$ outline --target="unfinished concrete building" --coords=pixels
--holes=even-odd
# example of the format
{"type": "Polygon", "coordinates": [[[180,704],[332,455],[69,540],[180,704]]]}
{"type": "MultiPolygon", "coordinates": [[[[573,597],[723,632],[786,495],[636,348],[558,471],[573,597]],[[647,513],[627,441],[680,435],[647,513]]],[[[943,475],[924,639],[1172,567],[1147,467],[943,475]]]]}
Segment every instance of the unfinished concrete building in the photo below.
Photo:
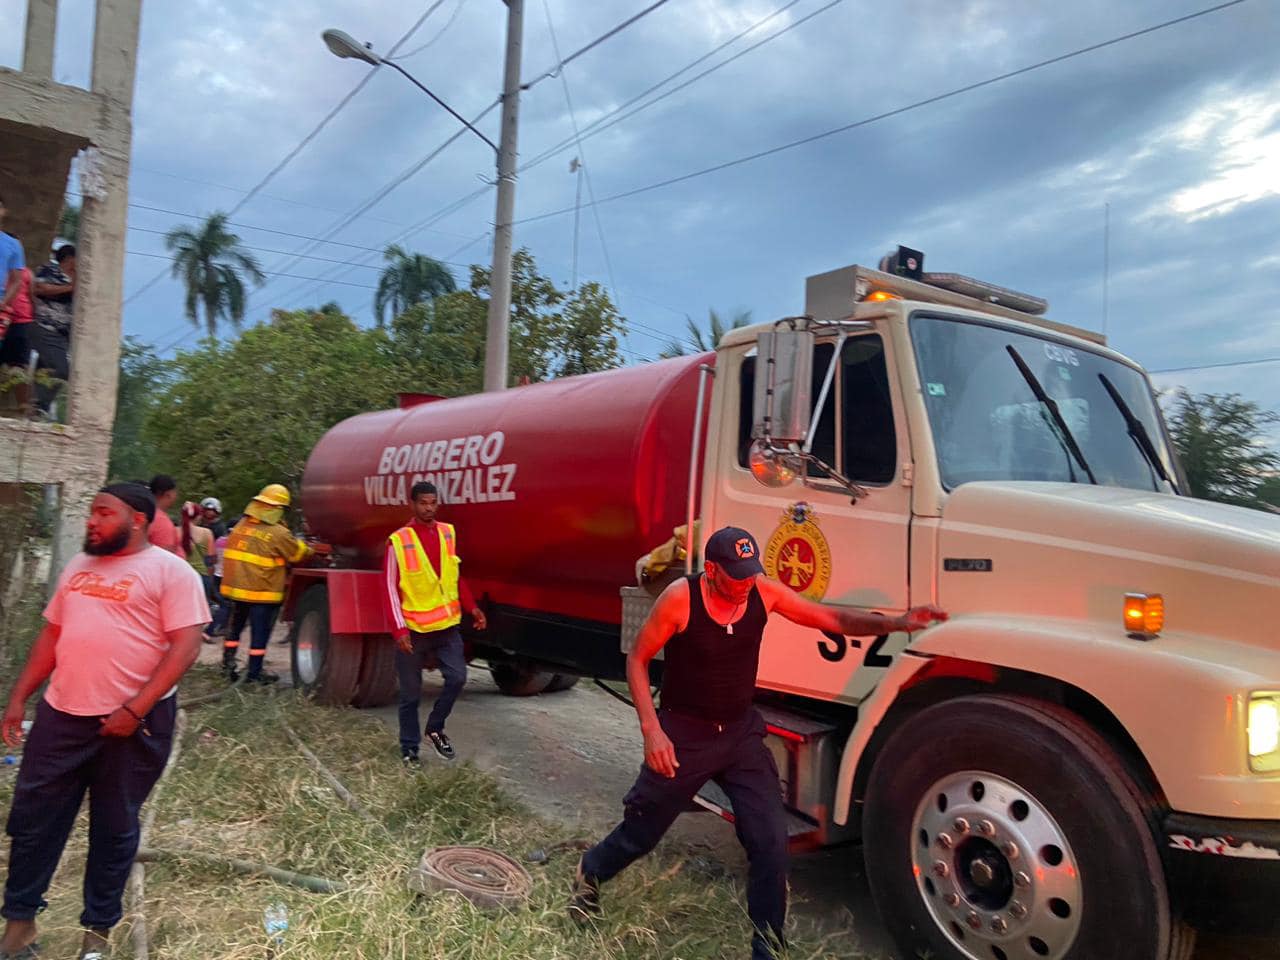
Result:
{"type": "Polygon", "coordinates": [[[78,550],[89,503],[106,474],[114,416],[121,337],[122,290],[132,128],[131,121],[141,0],[97,0],[89,90],[53,81],[54,50],[57,31],[57,0],[27,0],[22,70],[0,68],[0,192],[9,207],[5,229],[21,239],[31,269],[47,261],[65,196],[72,158],[80,156],[81,217],[77,242],[78,264],[71,345],[71,374],[66,390],[66,423],[37,422],[16,416],[0,416],[0,486],[22,484],[55,486],[61,492],[53,554],[54,570],[78,550]]]}

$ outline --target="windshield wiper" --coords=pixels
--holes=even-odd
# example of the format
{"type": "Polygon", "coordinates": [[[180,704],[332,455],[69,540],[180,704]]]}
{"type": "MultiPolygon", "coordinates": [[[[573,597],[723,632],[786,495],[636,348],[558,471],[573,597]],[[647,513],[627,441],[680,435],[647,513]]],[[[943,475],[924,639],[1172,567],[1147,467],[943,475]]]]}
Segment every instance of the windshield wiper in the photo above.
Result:
{"type": "Polygon", "coordinates": [[[1175,492],[1180,492],[1175,481],[1171,478],[1159,456],[1144,424],[1133,412],[1111,381],[1102,372],[1098,376],[1102,384],[1125,420],[1129,434],[1151,467],[1159,477],[1171,486],[1175,492]]]}
{"type": "Polygon", "coordinates": [[[1060,431],[1062,440],[1072,456],[1084,471],[1092,484],[1097,486],[1098,482],[1060,411],[1056,402],[1047,394],[1039,381],[1018,352],[1012,345],[1007,345],[1006,349],[1035,397],[1049,413],[1053,423],[1060,431]]]}

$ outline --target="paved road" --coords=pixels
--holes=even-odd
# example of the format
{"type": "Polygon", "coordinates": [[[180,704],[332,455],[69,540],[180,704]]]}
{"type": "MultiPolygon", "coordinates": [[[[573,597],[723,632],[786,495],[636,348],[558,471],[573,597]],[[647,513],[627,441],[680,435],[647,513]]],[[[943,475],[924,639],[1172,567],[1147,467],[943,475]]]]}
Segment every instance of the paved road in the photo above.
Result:
{"type": "MultiPolygon", "coordinates": [[[[447,729],[460,756],[497,775],[507,788],[537,810],[577,829],[583,837],[597,838],[609,829],[620,814],[620,799],[632,782],[642,757],[633,711],[586,682],[569,691],[532,698],[511,698],[500,695],[483,667],[473,666],[465,689],[447,729]]],[[[857,847],[801,855],[794,858],[791,879],[796,910],[823,929],[853,929],[867,955],[889,957],[889,946],[874,909],[857,847]]],[[[711,814],[686,814],[678,821],[671,838],[694,847],[728,869],[743,872],[745,863],[730,825],[711,814]]],[[[1194,960],[1280,960],[1280,944],[1233,940],[1202,941],[1194,960]]],[[[429,674],[424,693],[424,708],[438,689],[438,677],[429,674]]],[[[375,711],[394,731],[396,724],[395,707],[375,711]]]]}

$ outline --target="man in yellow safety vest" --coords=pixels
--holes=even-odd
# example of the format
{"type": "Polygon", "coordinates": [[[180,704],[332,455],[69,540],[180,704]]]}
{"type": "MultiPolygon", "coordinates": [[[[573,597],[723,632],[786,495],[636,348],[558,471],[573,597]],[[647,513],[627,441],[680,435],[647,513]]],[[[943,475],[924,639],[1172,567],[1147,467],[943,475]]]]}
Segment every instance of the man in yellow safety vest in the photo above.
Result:
{"type": "Polygon", "coordinates": [[[281,521],[290,503],[290,493],[283,484],[273,483],[264,487],[245,509],[245,514],[230,532],[222,555],[223,573],[220,592],[233,606],[224,646],[223,669],[228,681],[238,680],[237,657],[241,634],[247,621],[251,629],[251,642],[246,682],[268,684],[278,681],[278,675],[262,671],[262,665],[271,632],[284,595],[288,565],[298,563],[314,552],[328,552],[324,545],[310,546],[295,538],[281,521]]]}
{"type": "Polygon", "coordinates": [[[401,757],[407,769],[419,767],[419,705],[422,687],[422,669],[433,658],[443,674],[444,686],[427,719],[425,735],[437,754],[447,761],[456,756],[443,728],[466,679],[466,662],[459,625],[464,610],[471,615],[475,628],[483,631],[487,626],[484,612],[478,607],[461,576],[456,534],[452,525],[435,521],[439,503],[437,489],[432,483],[418,482],[411,489],[414,518],[389,537],[384,566],[387,605],[397,646],[396,664],[399,687],[399,718],[401,757]]]}

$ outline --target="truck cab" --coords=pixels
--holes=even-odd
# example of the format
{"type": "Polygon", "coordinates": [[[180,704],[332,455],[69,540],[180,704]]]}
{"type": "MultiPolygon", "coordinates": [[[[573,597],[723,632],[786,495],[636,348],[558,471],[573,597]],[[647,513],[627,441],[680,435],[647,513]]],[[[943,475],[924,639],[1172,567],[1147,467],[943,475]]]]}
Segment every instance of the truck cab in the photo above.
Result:
{"type": "Polygon", "coordinates": [[[919,634],[857,639],[817,633],[774,617],[766,631],[758,681],[788,802],[828,842],[861,833],[876,902],[904,956],[1172,959],[1191,955],[1195,927],[1276,933],[1280,868],[1280,651],[1264,612],[1280,609],[1280,517],[1182,497],[1177,464],[1156,397],[1143,370],[1090,332],[1046,320],[1042,301],[965,277],[923,274],[919,253],[902,249],[878,271],[856,266],[809,278],[804,316],[729,332],[717,350],[701,497],[703,531],[733,523],[757,534],[767,573],[815,600],[895,613],[925,602],[940,605],[952,619],[919,634]]]}

